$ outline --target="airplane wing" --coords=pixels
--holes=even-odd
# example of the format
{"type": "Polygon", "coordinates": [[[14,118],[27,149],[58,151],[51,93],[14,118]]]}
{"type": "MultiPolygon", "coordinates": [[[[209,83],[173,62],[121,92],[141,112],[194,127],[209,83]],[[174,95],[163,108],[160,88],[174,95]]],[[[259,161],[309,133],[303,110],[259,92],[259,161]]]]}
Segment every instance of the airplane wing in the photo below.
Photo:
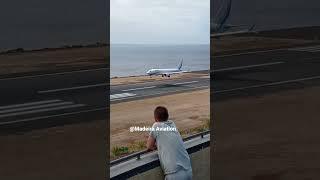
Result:
{"type": "Polygon", "coordinates": [[[181,71],[177,72],[173,72],[170,74],[178,74],[188,72],[186,71],[181,71]]]}
{"type": "Polygon", "coordinates": [[[255,26],[254,24],[253,27],[252,25],[249,29],[245,30],[233,31],[227,32],[217,33],[213,33],[209,36],[212,38],[217,38],[227,36],[237,35],[241,34],[252,33],[256,33],[258,32],[254,31],[253,30],[255,26]]]}
{"type": "Polygon", "coordinates": [[[163,75],[167,75],[178,74],[182,73],[182,71],[178,72],[172,72],[168,73],[170,72],[166,73],[163,73],[163,75]]]}
{"type": "Polygon", "coordinates": [[[169,76],[175,74],[179,74],[184,73],[189,71],[179,71],[177,72],[169,72],[158,74],[160,75],[169,76]]]}

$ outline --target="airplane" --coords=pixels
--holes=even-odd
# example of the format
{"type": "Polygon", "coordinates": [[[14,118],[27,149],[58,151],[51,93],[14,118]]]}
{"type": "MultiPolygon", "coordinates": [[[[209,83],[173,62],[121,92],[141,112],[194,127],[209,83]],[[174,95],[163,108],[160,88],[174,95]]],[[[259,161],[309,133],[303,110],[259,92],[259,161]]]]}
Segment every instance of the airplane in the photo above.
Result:
{"type": "Polygon", "coordinates": [[[161,75],[163,77],[169,77],[173,74],[178,74],[183,73],[188,71],[185,71],[181,70],[183,64],[183,60],[181,60],[181,61],[177,68],[163,69],[151,69],[146,72],[146,74],[150,76],[151,77],[153,75],[161,75]]]}
{"type": "Polygon", "coordinates": [[[213,16],[215,17],[214,20],[216,22],[211,22],[211,32],[210,37],[213,38],[218,38],[224,36],[228,36],[240,34],[255,32],[253,30],[255,27],[255,25],[253,25],[247,29],[243,30],[238,30],[236,31],[231,29],[233,29],[239,27],[246,26],[248,25],[234,25],[226,24],[228,18],[230,17],[232,5],[232,0],[228,0],[226,1],[226,6],[222,6],[218,9],[217,13],[213,16]]]}

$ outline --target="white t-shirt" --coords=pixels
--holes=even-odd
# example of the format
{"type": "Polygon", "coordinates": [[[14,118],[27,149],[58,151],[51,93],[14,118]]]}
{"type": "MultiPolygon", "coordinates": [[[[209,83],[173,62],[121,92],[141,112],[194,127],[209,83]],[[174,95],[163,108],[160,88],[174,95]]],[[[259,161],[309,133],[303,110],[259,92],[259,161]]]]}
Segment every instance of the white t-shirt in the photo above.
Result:
{"type": "Polygon", "coordinates": [[[159,159],[160,163],[165,175],[177,172],[181,168],[187,170],[191,170],[191,165],[189,156],[184,146],[184,144],[180,134],[177,129],[173,121],[170,120],[162,122],[155,122],[152,127],[153,129],[150,134],[156,141],[159,159]]]}

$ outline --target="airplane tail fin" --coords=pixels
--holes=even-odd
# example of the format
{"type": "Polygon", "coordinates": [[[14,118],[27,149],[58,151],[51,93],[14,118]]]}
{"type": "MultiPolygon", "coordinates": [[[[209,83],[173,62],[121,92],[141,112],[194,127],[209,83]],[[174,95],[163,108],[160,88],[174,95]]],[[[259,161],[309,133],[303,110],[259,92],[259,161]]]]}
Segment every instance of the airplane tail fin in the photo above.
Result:
{"type": "Polygon", "coordinates": [[[182,59],[178,67],[179,70],[181,70],[183,63],[183,59],[182,59]]]}
{"type": "Polygon", "coordinates": [[[224,28],[225,24],[231,13],[232,4],[232,0],[227,0],[225,4],[226,6],[223,6],[224,4],[222,4],[216,15],[217,20],[217,24],[219,24],[218,30],[219,32],[224,28]]]}

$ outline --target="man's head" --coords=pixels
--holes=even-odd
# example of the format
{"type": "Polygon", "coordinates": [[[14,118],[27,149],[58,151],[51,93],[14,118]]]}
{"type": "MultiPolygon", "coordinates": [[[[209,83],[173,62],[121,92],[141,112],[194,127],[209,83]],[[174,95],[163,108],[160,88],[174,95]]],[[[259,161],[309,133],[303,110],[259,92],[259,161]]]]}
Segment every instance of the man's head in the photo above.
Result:
{"type": "Polygon", "coordinates": [[[154,113],[154,117],[156,122],[158,122],[167,121],[169,117],[168,111],[165,107],[161,106],[159,106],[155,108],[154,113]]]}

